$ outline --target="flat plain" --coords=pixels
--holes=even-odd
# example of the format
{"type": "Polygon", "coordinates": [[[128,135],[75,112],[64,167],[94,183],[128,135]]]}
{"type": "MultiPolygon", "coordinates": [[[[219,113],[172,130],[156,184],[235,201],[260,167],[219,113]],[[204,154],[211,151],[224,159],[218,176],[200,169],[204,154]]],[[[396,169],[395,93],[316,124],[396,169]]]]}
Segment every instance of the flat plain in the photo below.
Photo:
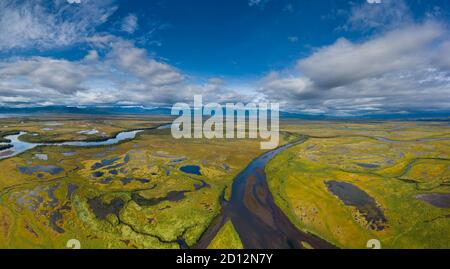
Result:
{"type": "Polygon", "coordinates": [[[78,239],[84,248],[176,248],[194,245],[211,220],[220,211],[219,198],[231,184],[234,177],[247,163],[260,154],[259,141],[251,140],[178,140],[171,138],[170,129],[151,129],[171,120],[165,119],[113,119],[54,118],[45,120],[23,119],[4,119],[1,123],[3,136],[21,131],[28,132],[20,137],[27,142],[95,141],[108,138],[121,131],[147,128],[134,139],[109,146],[91,147],[39,146],[12,157],[0,160],[0,248],[65,248],[69,239],[78,239]]]}
{"type": "MultiPolygon", "coordinates": [[[[20,141],[41,144],[12,157],[0,159],[0,248],[66,248],[67,240],[78,239],[84,248],[193,248],[220,212],[223,202],[230,199],[233,180],[253,160],[262,154],[259,140],[245,139],[173,139],[168,128],[156,128],[172,120],[164,117],[79,117],[19,118],[0,119],[0,131],[4,148],[0,154],[10,151],[7,136],[21,132],[20,141]],[[65,141],[102,141],[129,130],[141,130],[136,136],[111,145],[78,147],[56,145],[65,141]]],[[[385,248],[450,248],[449,227],[450,163],[450,127],[447,122],[342,122],[284,121],[281,126],[282,134],[281,145],[291,142],[300,136],[305,141],[278,154],[267,165],[266,172],[270,190],[276,203],[298,229],[315,235],[340,248],[365,248],[368,239],[379,239],[385,248]]],[[[210,244],[210,248],[243,248],[239,235],[231,221],[227,221],[210,244]]]]}
{"type": "Polygon", "coordinates": [[[346,248],[365,248],[368,240],[379,239],[383,248],[450,248],[449,232],[450,226],[450,129],[447,122],[373,122],[369,123],[357,122],[294,122],[283,126],[285,130],[302,133],[308,137],[306,141],[279,154],[270,162],[266,170],[271,191],[277,203],[299,229],[306,230],[318,235],[339,247],[346,248]]]}

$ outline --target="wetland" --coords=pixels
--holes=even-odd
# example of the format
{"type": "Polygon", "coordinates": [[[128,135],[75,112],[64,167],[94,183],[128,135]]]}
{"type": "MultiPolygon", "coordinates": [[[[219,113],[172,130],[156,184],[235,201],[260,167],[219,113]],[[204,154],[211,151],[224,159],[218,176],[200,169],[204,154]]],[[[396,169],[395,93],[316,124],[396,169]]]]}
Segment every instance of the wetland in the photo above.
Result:
{"type": "Polygon", "coordinates": [[[0,159],[0,248],[64,248],[67,238],[80,238],[85,248],[355,248],[364,248],[368,239],[379,238],[384,248],[449,248],[446,236],[449,226],[449,125],[440,123],[404,122],[377,122],[369,123],[284,121],[281,125],[281,147],[269,151],[260,149],[258,140],[241,139],[227,140],[177,140],[170,137],[169,118],[64,117],[43,119],[11,118],[2,119],[0,159]]]}

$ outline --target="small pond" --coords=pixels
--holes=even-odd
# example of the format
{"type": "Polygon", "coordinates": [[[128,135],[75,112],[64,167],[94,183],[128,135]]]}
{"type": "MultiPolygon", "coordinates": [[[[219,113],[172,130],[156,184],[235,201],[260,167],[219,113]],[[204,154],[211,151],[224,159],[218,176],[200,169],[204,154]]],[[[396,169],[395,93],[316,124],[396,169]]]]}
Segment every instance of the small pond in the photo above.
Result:
{"type": "Polygon", "coordinates": [[[199,166],[195,165],[188,165],[180,167],[180,171],[181,171],[185,173],[197,175],[202,175],[201,172],[201,168],[199,166]]]}
{"type": "Polygon", "coordinates": [[[384,225],[387,221],[382,210],[378,207],[374,198],[370,196],[364,191],[352,184],[338,181],[331,180],[325,182],[327,187],[329,191],[339,198],[345,205],[350,206],[355,206],[358,210],[364,217],[369,224],[372,229],[377,230],[384,230],[384,225]]]}
{"type": "Polygon", "coordinates": [[[450,193],[431,193],[427,194],[420,194],[416,196],[416,199],[418,199],[426,202],[436,207],[443,208],[450,208],[450,193]]]}

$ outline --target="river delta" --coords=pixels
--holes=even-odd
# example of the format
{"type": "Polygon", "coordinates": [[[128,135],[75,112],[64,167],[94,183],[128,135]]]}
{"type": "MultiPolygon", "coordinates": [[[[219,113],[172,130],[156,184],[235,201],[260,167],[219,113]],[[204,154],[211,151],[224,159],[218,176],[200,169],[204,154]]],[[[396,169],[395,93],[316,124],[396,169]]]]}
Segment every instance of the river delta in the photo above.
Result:
{"type": "Polygon", "coordinates": [[[167,126],[172,119],[161,117],[79,117],[24,118],[0,118],[1,145],[0,154],[0,248],[65,248],[67,240],[78,239],[83,248],[364,248],[369,239],[378,239],[384,248],[449,248],[448,232],[450,211],[449,196],[450,128],[447,122],[400,122],[388,121],[360,122],[342,121],[338,122],[289,120],[281,123],[281,146],[273,150],[261,150],[259,139],[173,139],[167,126]]]}

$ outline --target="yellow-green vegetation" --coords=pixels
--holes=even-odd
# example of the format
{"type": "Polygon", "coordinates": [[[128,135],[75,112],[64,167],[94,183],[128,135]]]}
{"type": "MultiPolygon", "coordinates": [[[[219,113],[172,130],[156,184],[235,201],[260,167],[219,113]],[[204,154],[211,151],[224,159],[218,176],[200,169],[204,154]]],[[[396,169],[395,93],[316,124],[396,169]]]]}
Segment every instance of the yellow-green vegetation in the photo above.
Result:
{"type": "MultiPolygon", "coordinates": [[[[241,139],[173,139],[169,129],[149,129],[171,121],[166,118],[119,117],[54,117],[45,118],[0,119],[0,142],[7,142],[4,137],[24,130],[28,133],[20,138],[32,142],[50,142],[70,140],[104,140],[126,130],[145,129],[136,138],[113,145],[95,147],[39,146],[13,157],[0,160],[0,248],[65,248],[69,239],[79,239],[82,248],[178,248],[183,245],[194,246],[213,219],[220,213],[220,199],[230,200],[232,180],[254,159],[262,153],[259,140],[241,139]]],[[[314,122],[290,121],[282,124],[281,144],[294,141],[305,135],[306,141],[277,155],[266,168],[270,188],[276,202],[297,227],[315,234],[340,247],[351,248],[364,248],[368,239],[379,238],[384,248],[449,248],[449,217],[448,198],[439,199],[440,195],[448,195],[450,191],[450,153],[449,140],[438,140],[450,136],[449,124],[436,122],[314,122]]],[[[238,248],[243,247],[232,223],[228,221],[211,244],[210,248],[238,248]]]]}
{"type": "MultiPolygon", "coordinates": [[[[0,248],[65,248],[68,239],[78,239],[82,248],[180,248],[180,241],[192,247],[220,210],[220,198],[226,188],[230,189],[234,177],[253,159],[261,153],[259,140],[203,140],[193,139],[175,140],[170,134],[170,129],[160,130],[147,130],[139,134],[135,139],[114,145],[98,147],[78,147],[40,146],[11,158],[0,160],[0,248]],[[179,170],[184,166],[199,167],[201,174],[189,173],[179,170]]],[[[147,119],[88,119],[52,118],[35,121],[20,119],[4,119],[0,124],[5,132],[16,131],[39,132],[39,136],[49,138],[53,141],[72,139],[81,140],[95,140],[89,136],[98,134],[75,134],[74,130],[94,129],[112,135],[120,130],[139,129],[160,125],[163,120],[147,119]],[[49,121],[53,130],[46,131],[41,128],[49,121]]]]}
{"type": "Polygon", "coordinates": [[[266,168],[270,188],[276,202],[298,228],[311,232],[342,248],[365,248],[368,239],[380,239],[383,248],[450,248],[450,213],[448,196],[450,192],[450,140],[437,140],[428,138],[448,138],[450,131],[448,124],[436,122],[406,122],[342,123],[292,122],[284,126],[287,131],[309,135],[307,141],[280,154],[273,159],[266,168]],[[437,205],[418,199],[419,195],[446,195],[437,205]],[[341,185],[332,190],[331,183],[341,185]]]}
{"type": "MultiPolygon", "coordinates": [[[[81,141],[88,141],[103,140],[116,134],[121,131],[133,129],[140,129],[151,128],[171,121],[166,117],[128,118],[102,117],[98,117],[94,119],[87,120],[86,117],[62,117],[53,118],[24,118],[18,119],[14,118],[8,119],[2,119],[0,122],[0,134],[2,137],[8,134],[14,133],[18,131],[24,131],[28,133],[21,137],[22,140],[35,143],[46,142],[56,142],[80,140],[81,141]]],[[[2,139],[0,142],[4,142],[2,139]]]]}
{"type": "Polygon", "coordinates": [[[231,221],[227,221],[226,223],[217,234],[211,243],[208,248],[211,249],[243,249],[243,246],[239,237],[239,236],[235,230],[233,225],[231,221]]]}

